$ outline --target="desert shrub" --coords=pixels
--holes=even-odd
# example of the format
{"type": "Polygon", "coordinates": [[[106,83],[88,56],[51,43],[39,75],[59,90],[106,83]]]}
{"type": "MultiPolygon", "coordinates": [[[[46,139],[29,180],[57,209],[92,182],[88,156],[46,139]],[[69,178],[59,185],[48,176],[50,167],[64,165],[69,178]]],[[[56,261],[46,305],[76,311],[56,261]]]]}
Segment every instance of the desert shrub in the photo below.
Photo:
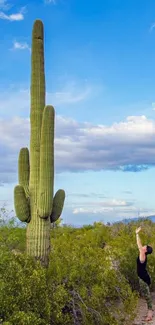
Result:
{"type": "MultiPolygon", "coordinates": [[[[114,325],[119,324],[125,324],[133,318],[135,308],[137,300],[136,292],[132,292],[131,288],[123,275],[111,267],[110,261],[107,257],[107,252],[100,247],[101,237],[103,242],[103,235],[97,233],[96,228],[84,231],[79,230],[72,234],[65,232],[61,237],[57,236],[52,242],[53,248],[51,254],[50,265],[48,271],[48,285],[50,288],[52,304],[52,320],[54,325],[61,324],[62,320],[64,324],[110,324],[114,325]],[[59,296],[59,303],[56,302],[59,296]],[[53,299],[54,294],[57,298],[53,299]],[[59,292],[63,292],[62,296],[59,292]]],[[[102,226],[102,231],[104,231],[102,226]]]]}
{"type": "Polygon", "coordinates": [[[23,252],[25,251],[26,241],[26,233],[25,224],[23,227],[23,223],[22,223],[17,224],[17,219],[14,217],[8,218],[9,213],[5,208],[1,208],[0,211],[0,239],[1,249],[2,247],[6,247],[10,250],[19,250],[23,252]],[[20,227],[21,225],[22,224],[22,227],[20,227]]]}
{"type": "Polygon", "coordinates": [[[13,313],[11,317],[9,322],[4,322],[3,325],[33,325],[40,325],[47,324],[42,318],[42,320],[37,317],[34,313],[30,312],[27,312],[19,311],[14,313],[13,313]]]}
{"type": "MultiPolygon", "coordinates": [[[[52,247],[50,259],[50,264],[48,270],[44,269],[35,261],[24,254],[25,250],[25,229],[19,228],[13,222],[0,226],[0,317],[5,325],[23,324],[50,325],[72,325],[70,324],[82,325],[105,324],[118,325],[131,324],[134,317],[138,294],[134,289],[138,290],[136,268],[136,258],[138,253],[135,236],[135,229],[137,225],[125,225],[121,223],[114,226],[107,227],[101,223],[96,223],[90,227],[85,226],[80,229],[64,226],[57,227],[51,230],[51,237],[52,247]],[[119,262],[114,266],[114,261],[119,262]]],[[[155,243],[155,238],[152,230],[153,226],[149,224],[146,231],[141,235],[143,241],[148,240],[150,244],[155,243]]],[[[153,272],[154,268],[154,258],[152,255],[148,264],[154,281],[154,276],[153,272]]]]}
{"type": "Polygon", "coordinates": [[[31,324],[30,320],[34,319],[33,324],[49,324],[50,318],[50,302],[48,296],[47,286],[46,281],[46,271],[37,263],[23,254],[19,255],[15,255],[6,248],[0,250],[0,317],[4,321],[8,321],[12,324],[22,324],[20,321],[23,318],[24,325],[27,324],[31,324]]]}

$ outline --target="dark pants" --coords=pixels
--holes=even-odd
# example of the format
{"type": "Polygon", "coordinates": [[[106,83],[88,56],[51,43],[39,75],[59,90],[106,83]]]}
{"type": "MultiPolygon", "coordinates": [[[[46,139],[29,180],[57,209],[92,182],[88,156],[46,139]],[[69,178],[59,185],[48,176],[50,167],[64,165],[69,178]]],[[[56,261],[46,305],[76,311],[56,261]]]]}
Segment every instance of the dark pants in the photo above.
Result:
{"type": "Polygon", "coordinates": [[[141,295],[144,296],[145,300],[146,300],[148,309],[151,310],[152,310],[152,299],[150,291],[150,289],[149,285],[140,278],[139,277],[140,291],[141,295]]]}

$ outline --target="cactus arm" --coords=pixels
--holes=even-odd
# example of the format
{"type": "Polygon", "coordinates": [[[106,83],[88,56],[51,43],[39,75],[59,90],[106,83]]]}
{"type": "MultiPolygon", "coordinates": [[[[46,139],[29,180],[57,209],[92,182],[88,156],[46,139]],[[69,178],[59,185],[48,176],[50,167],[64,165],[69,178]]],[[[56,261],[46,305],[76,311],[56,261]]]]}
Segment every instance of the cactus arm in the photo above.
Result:
{"type": "Polygon", "coordinates": [[[64,204],[65,198],[65,191],[61,189],[57,191],[54,197],[53,202],[53,207],[52,212],[50,216],[50,219],[51,223],[55,222],[60,216],[62,212],[64,204]]]}
{"type": "Polygon", "coordinates": [[[38,206],[39,216],[42,218],[48,218],[50,215],[52,210],[53,196],[54,171],[54,120],[55,112],[53,107],[51,106],[46,106],[44,109],[42,123],[41,135],[40,156],[40,172],[39,195],[38,206]]]}
{"type": "Polygon", "coordinates": [[[30,220],[30,209],[28,199],[26,197],[24,189],[22,185],[16,185],[14,189],[14,202],[16,215],[19,219],[20,221],[25,222],[29,222],[30,220]]]}
{"type": "Polygon", "coordinates": [[[29,172],[30,168],[29,163],[29,153],[28,148],[22,148],[20,151],[19,155],[18,164],[18,171],[19,185],[16,186],[14,190],[14,199],[16,216],[18,217],[20,221],[25,222],[29,222],[30,220],[30,214],[29,195],[29,172]]]}
{"type": "Polygon", "coordinates": [[[27,199],[29,196],[29,175],[30,171],[29,158],[29,152],[28,148],[22,148],[20,151],[19,155],[18,166],[18,172],[19,184],[23,187],[25,191],[26,197],[27,199]]]}

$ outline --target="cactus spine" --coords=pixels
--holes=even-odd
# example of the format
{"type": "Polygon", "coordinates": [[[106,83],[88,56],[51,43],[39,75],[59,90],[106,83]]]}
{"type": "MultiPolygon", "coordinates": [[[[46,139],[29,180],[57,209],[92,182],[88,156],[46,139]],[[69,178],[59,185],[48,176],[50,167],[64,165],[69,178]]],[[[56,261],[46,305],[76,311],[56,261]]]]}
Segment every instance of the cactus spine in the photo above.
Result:
{"type": "Polygon", "coordinates": [[[22,221],[27,223],[27,230],[26,237],[27,247],[26,247],[28,255],[32,256],[41,261],[43,265],[48,266],[50,249],[50,236],[51,222],[55,222],[61,215],[65,198],[65,192],[62,190],[58,190],[53,199],[54,175],[54,124],[55,112],[53,106],[45,106],[45,85],[44,62],[44,35],[43,24],[40,20],[36,20],[33,27],[32,36],[31,72],[31,99],[30,122],[30,156],[28,148],[23,148],[20,150],[18,163],[19,185],[16,186],[14,190],[14,204],[17,217],[22,221]]]}

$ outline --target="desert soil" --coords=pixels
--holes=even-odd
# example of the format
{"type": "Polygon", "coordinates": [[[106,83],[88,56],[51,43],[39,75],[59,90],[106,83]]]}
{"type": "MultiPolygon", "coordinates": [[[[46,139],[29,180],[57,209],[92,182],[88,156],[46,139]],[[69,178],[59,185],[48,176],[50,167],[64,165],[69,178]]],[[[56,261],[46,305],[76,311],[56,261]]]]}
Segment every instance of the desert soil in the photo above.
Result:
{"type": "Polygon", "coordinates": [[[147,307],[146,302],[143,298],[139,298],[138,304],[137,307],[137,316],[134,321],[132,325],[146,325],[150,324],[151,325],[155,325],[155,292],[152,293],[153,305],[153,320],[151,321],[147,321],[147,322],[144,320],[147,314],[147,307]]]}

